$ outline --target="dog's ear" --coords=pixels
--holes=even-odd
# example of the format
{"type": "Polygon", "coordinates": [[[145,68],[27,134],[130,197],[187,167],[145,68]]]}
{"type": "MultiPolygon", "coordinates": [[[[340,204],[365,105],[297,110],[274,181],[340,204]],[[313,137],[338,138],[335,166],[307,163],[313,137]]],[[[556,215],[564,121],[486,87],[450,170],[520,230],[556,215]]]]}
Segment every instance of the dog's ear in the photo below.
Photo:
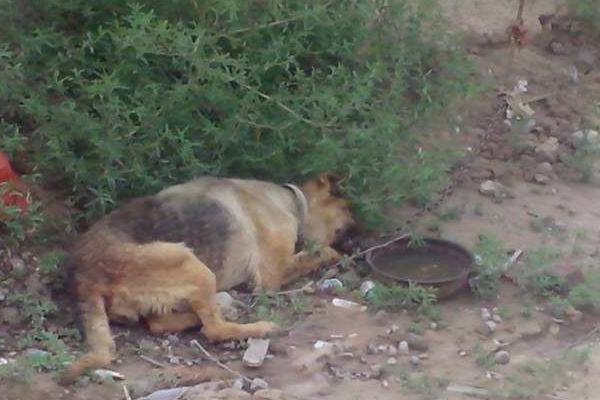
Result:
{"type": "Polygon", "coordinates": [[[340,176],[333,173],[328,172],[322,174],[318,177],[317,181],[320,187],[328,192],[335,192],[341,179],[340,176]]]}

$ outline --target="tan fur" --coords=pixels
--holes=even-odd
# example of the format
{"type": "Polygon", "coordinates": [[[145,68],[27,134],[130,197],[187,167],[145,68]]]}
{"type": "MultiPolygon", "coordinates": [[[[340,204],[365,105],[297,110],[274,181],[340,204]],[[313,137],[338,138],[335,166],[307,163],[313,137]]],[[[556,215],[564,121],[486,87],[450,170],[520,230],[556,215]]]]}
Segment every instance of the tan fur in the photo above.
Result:
{"type": "Polygon", "coordinates": [[[231,323],[223,320],[216,303],[215,293],[245,282],[253,283],[256,288],[275,290],[325,263],[339,260],[339,254],[329,246],[340,232],[353,222],[346,201],[332,194],[334,178],[328,174],[303,185],[302,190],[310,207],[306,221],[301,221],[295,195],[292,190],[267,182],[246,180],[203,178],[167,189],[150,198],[141,199],[110,214],[96,224],[77,241],[72,252],[76,267],[75,274],[76,290],[85,330],[88,352],[69,367],[63,380],[70,383],[88,369],[107,366],[115,356],[115,345],[110,333],[109,321],[134,323],[143,318],[153,333],[178,331],[202,324],[202,332],[207,339],[213,341],[265,336],[277,330],[273,324],[263,321],[246,324],[231,323]],[[294,251],[299,229],[304,222],[303,230],[308,237],[321,243],[324,249],[315,253],[294,251]],[[181,237],[181,242],[142,239],[152,238],[154,227],[157,237],[181,237]],[[218,266],[204,264],[201,253],[220,261],[218,266]],[[161,212],[174,221],[163,221],[161,212]],[[195,237],[196,232],[202,233],[204,237],[195,237]],[[192,248],[185,243],[193,243],[196,247],[192,248]]]}

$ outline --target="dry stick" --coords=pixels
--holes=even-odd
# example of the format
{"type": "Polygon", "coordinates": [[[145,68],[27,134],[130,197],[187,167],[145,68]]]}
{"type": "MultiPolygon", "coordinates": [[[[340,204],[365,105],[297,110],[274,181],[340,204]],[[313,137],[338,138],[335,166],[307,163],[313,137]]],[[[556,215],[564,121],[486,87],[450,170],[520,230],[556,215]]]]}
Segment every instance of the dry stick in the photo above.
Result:
{"type": "Polygon", "coordinates": [[[132,399],[128,390],[126,386],[127,385],[123,385],[123,389],[125,397],[125,400],[132,400],[132,399]]]}
{"type": "Polygon", "coordinates": [[[524,23],[522,15],[524,10],[525,0],[520,0],[516,19],[517,23],[521,25],[524,23]]]}
{"type": "Polygon", "coordinates": [[[140,355],[139,357],[153,365],[158,367],[161,368],[166,368],[166,365],[149,357],[144,355],[140,355]]]}
{"type": "Polygon", "coordinates": [[[207,357],[214,362],[220,367],[234,375],[242,379],[247,382],[251,383],[252,380],[238,372],[232,369],[226,365],[221,362],[204,348],[196,339],[190,340],[190,344],[194,346],[198,349],[207,357]]]}
{"type": "Polygon", "coordinates": [[[600,332],[600,326],[596,326],[589,332],[572,343],[566,348],[569,349],[569,350],[577,346],[596,334],[600,332]]]}

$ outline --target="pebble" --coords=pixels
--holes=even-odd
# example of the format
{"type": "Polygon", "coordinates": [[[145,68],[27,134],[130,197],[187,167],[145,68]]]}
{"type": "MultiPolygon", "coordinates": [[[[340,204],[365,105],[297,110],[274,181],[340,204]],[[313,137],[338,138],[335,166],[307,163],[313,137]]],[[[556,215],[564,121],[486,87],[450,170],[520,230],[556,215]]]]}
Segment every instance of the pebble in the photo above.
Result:
{"type": "Polygon", "coordinates": [[[262,389],[268,389],[269,385],[266,381],[260,378],[254,378],[251,382],[250,386],[250,390],[254,392],[255,391],[262,389]]]}
{"type": "Polygon", "coordinates": [[[373,281],[367,280],[369,281],[364,281],[360,286],[360,291],[363,297],[367,297],[372,290],[374,287],[375,289],[375,284],[373,281]]]}
{"type": "Polygon", "coordinates": [[[463,350],[459,351],[458,355],[461,357],[463,357],[467,356],[467,352],[463,350]]]}
{"type": "Polygon", "coordinates": [[[479,192],[483,195],[491,197],[498,199],[508,198],[513,196],[509,189],[505,186],[499,182],[490,180],[486,180],[480,185],[479,192]]]}
{"type": "Polygon", "coordinates": [[[485,308],[481,308],[481,316],[484,321],[486,321],[491,319],[491,314],[489,310],[490,309],[485,308]]]}
{"type": "Polygon", "coordinates": [[[491,333],[495,332],[497,326],[496,322],[492,321],[486,321],[485,324],[490,332],[491,333]]]}
{"type": "Polygon", "coordinates": [[[31,349],[28,349],[23,352],[23,356],[28,357],[47,357],[51,355],[52,354],[47,351],[46,351],[34,348],[29,348],[31,349]]]}
{"type": "Polygon", "coordinates": [[[340,279],[335,278],[331,278],[333,279],[326,279],[321,282],[318,286],[319,290],[323,292],[332,291],[343,288],[343,284],[340,279]]]}
{"type": "Polygon", "coordinates": [[[25,263],[21,258],[17,257],[13,257],[10,259],[10,263],[12,267],[12,273],[17,276],[19,277],[23,276],[27,274],[27,269],[25,263]]]}
{"type": "Polygon", "coordinates": [[[366,353],[369,355],[372,355],[377,354],[378,351],[377,346],[376,346],[373,344],[368,344],[366,349],[366,353]]]}
{"type": "Polygon", "coordinates": [[[410,348],[418,351],[425,351],[429,350],[429,345],[424,337],[421,336],[413,333],[409,333],[405,339],[408,344],[410,348]]]}
{"type": "Polygon", "coordinates": [[[492,321],[496,323],[497,324],[498,324],[502,323],[502,319],[499,315],[495,314],[494,314],[492,318],[492,321]]]}
{"type": "Polygon", "coordinates": [[[382,380],[381,383],[383,387],[387,389],[388,387],[389,389],[389,382],[386,380],[382,380]]]}
{"type": "Polygon", "coordinates": [[[398,346],[398,350],[401,355],[406,355],[410,354],[410,350],[409,345],[407,341],[401,341],[398,346]]]}
{"type": "Polygon", "coordinates": [[[504,365],[509,363],[510,361],[510,354],[506,351],[499,351],[494,355],[494,359],[497,364],[499,364],[504,365]]]}
{"type": "Polygon", "coordinates": [[[389,345],[387,351],[388,355],[393,356],[397,355],[398,354],[398,350],[395,346],[391,345],[389,345]]]}
{"type": "Polygon", "coordinates": [[[168,359],[169,364],[175,365],[179,365],[180,363],[179,357],[175,356],[170,356],[168,359]]]}
{"type": "Polygon", "coordinates": [[[244,386],[244,382],[243,379],[240,378],[235,380],[232,385],[232,388],[238,390],[243,390],[244,386]]]}
{"type": "Polygon", "coordinates": [[[262,366],[265,358],[267,354],[270,342],[270,339],[264,339],[248,338],[248,347],[244,353],[242,361],[244,365],[248,367],[255,368],[262,366]]]}
{"type": "Polygon", "coordinates": [[[430,325],[430,329],[433,330],[437,330],[438,326],[439,325],[435,322],[431,322],[430,325]]]}
{"type": "Polygon", "coordinates": [[[167,337],[168,342],[172,345],[176,345],[179,341],[179,339],[176,335],[172,334],[169,334],[167,337]]]}
{"type": "Polygon", "coordinates": [[[338,298],[334,298],[332,301],[333,305],[338,307],[347,309],[351,310],[355,310],[366,311],[367,307],[352,301],[350,301],[338,298]]]}
{"type": "Polygon", "coordinates": [[[387,364],[390,365],[396,365],[397,363],[397,359],[394,357],[389,357],[387,360],[387,364]]]}
{"type": "Polygon", "coordinates": [[[410,362],[413,366],[417,366],[419,365],[421,361],[419,357],[417,356],[412,356],[410,360],[410,362]]]}
{"type": "Polygon", "coordinates": [[[109,379],[116,380],[124,380],[125,378],[126,377],[122,374],[115,371],[113,371],[105,369],[97,369],[93,371],[94,375],[95,375],[101,379],[105,380],[109,379]]]}

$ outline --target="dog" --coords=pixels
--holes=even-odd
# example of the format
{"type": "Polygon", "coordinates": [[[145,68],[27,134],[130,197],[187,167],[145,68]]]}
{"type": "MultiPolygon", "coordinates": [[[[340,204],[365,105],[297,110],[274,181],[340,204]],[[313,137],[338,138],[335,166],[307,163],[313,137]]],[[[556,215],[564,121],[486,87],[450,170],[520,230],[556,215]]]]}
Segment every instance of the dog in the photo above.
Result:
{"type": "Polygon", "coordinates": [[[76,241],[70,253],[73,265],[72,278],[88,349],[86,353],[70,365],[63,376],[62,383],[69,383],[88,370],[108,366],[117,352],[110,331],[109,322],[134,323],[144,322],[153,334],[179,331],[202,325],[201,332],[209,341],[237,340],[252,337],[264,337],[278,331],[278,326],[265,321],[243,324],[228,322],[223,319],[216,302],[216,293],[246,283],[254,286],[255,290],[278,290],[281,286],[326,264],[340,261],[341,255],[330,246],[354,224],[349,204],[337,191],[338,178],[330,174],[323,174],[299,187],[292,185],[278,185],[266,181],[204,177],[168,188],[154,195],[135,199],[102,218],[76,241]],[[297,244],[303,240],[318,244],[317,250],[297,250],[297,244]]]}

